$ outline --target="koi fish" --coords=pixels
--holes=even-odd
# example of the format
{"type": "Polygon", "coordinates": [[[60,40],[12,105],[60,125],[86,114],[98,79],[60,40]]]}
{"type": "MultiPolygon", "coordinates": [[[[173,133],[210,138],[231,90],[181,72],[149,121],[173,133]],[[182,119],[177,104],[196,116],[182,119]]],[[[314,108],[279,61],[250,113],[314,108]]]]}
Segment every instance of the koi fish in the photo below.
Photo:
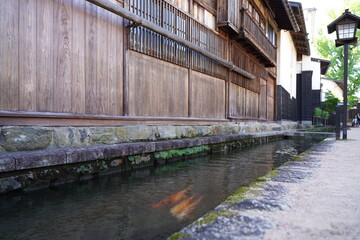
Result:
{"type": "Polygon", "coordinates": [[[196,200],[194,200],[195,196],[190,196],[192,197],[189,197],[184,200],[170,209],[170,213],[179,220],[183,220],[189,218],[189,214],[194,211],[195,207],[202,201],[203,197],[201,197],[196,200]]]}
{"type": "Polygon", "coordinates": [[[163,199],[158,203],[152,204],[151,206],[156,209],[158,208],[162,208],[173,203],[176,203],[180,201],[184,198],[186,194],[192,187],[190,186],[180,191],[172,194],[163,199]]]}

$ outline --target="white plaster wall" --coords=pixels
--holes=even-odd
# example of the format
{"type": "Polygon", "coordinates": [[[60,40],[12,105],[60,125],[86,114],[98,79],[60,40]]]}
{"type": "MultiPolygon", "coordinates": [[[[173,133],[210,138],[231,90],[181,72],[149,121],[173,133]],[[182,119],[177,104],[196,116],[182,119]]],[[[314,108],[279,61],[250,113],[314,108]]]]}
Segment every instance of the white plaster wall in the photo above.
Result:
{"type": "Polygon", "coordinates": [[[321,79],[322,88],[321,89],[321,100],[322,102],[325,101],[325,94],[327,91],[331,91],[335,96],[336,97],[341,100],[343,99],[343,93],[341,88],[333,81],[325,79],[321,79]]]}
{"type": "Polygon", "coordinates": [[[311,56],[307,56],[303,55],[302,64],[302,71],[313,71],[312,80],[312,90],[320,90],[321,86],[321,81],[320,62],[315,62],[311,61],[311,56]]]}
{"type": "Polygon", "coordinates": [[[279,55],[278,62],[278,82],[277,84],[282,86],[290,93],[291,97],[296,97],[296,72],[297,74],[296,50],[293,41],[289,32],[282,30],[279,35],[279,48],[278,57],[279,55]]]}

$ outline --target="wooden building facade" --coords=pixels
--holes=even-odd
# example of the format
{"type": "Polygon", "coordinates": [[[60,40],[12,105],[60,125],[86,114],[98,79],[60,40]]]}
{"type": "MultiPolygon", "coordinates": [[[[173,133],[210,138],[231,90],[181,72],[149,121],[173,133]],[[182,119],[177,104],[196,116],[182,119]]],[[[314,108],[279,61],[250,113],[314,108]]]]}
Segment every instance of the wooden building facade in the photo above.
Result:
{"type": "Polygon", "coordinates": [[[0,0],[0,125],[32,125],[55,126],[80,125],[114,125],[148,123],[195,124],[246,120],[275,121],[277,49],[277,32],[281,29],[298,31],[295,18],[287,1],[253,0],[40,0],[0,0]]]}

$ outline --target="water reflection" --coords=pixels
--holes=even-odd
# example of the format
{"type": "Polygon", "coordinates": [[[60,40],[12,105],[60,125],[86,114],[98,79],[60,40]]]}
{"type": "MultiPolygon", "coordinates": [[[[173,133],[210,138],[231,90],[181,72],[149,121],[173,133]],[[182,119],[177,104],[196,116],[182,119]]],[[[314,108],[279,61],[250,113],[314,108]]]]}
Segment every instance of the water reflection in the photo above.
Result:
{"type": "Polygon", "coordinates": [[[185,226],[215,207],[240,187],[248,184],[288,159],[292,154],[296,155],[306,149],[312,144],[309,140],[304,141],[282,140],[264,145],[223,153],[200,157],[151,169],[112,175],[77,184],[69,184],[60,186],[55,189],[47,189],[17,196],[0,197],[0,239],[162,239],[185,226]]]}

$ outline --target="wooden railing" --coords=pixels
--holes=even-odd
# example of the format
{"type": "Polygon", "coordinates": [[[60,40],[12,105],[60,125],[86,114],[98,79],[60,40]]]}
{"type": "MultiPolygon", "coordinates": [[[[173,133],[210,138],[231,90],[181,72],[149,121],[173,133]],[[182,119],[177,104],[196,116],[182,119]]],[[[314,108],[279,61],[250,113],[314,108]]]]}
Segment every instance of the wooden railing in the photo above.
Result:
{"type": "Polygon", "coordinates": [[[242,23],[241,25],[242,29],[247,33],[245,34],[249,34],[253,37],[248,39],[251,41],[257,41],[253,44],[259,48],[259,51],[266,52],[267,57],[269,57],[271,61],[275,63],[276,61],[276,48],[270,41],[267,37],[265,33],[261,30],[259,26],[246,11],[246,9],[242,9],[241,11],[242,17],[242,23]]]}
{"type": "Polygon", "coordinates": [[[196,45],[219,57],[226,59],[226,40],[212,30],[206,27],[206,26],[199,22],[190,15],[171,4],[163,0],[130,0],[129,5],[129,11],[159,26],[196,45]]]}

